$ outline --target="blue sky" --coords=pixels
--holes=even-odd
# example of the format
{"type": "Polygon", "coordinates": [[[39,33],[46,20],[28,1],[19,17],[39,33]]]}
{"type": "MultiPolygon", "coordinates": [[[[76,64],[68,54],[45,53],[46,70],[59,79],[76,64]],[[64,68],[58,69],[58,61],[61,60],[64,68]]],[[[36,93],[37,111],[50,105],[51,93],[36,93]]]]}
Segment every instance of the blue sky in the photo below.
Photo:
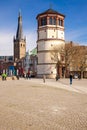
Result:
{"type": "Polygon", "coordinates": [[[37,34],[37,23],[36,18],[37,14],[41,13],[50,8],[50,5],[53,7],[51,8],[63,14],[65,14],[65,40],[68,41],[73,41],[77,43],[79,43],[83,45],[87,45],[87,14],[86,16],[87,8],[87,0],[47,0],[0,0],[0,55],[13,55],[13,39],[14,35],[16,35],[18,20],[18,16],[19,10],[21,10],[23,25],[23,35],[26,36],[26,43],[27,45],[26,50],[30,50],[34,48],[36,46],[37,34]]]}

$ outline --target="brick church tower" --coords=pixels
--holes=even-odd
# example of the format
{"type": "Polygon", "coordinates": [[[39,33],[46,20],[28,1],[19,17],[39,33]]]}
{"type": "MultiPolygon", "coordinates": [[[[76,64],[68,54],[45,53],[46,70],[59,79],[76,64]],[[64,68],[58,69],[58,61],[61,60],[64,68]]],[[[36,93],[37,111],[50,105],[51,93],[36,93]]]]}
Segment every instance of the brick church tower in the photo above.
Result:
{"type": "Polygon", "coordinates": [[[14,42],[13,40],[14,44],[14,60],[15,62],[19,60],[20,59],[24,58],[26,53],[26,39],[24,38],[23,37],[22,22],[22,17],[20,12],[19,11],[18,21],[18,25],[17,30],[16,37],[14,37],[14,42]]]}

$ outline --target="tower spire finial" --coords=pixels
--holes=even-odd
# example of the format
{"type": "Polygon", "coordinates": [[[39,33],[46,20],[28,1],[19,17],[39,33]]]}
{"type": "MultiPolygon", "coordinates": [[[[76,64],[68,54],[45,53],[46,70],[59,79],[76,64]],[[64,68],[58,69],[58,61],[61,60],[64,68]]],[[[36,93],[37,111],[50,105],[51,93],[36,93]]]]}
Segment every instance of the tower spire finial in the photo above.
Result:
{"type": "Polygon", "coordinates": [[[51,9],[52,9],[52,5],[53,6],[51,2],[49,6],[50,8],[51,9]]]}
{"type": "Polygon", "coordinates": [[[19,16],[21,16],[21,9],[19,9],[19,16]]]}
{"type": "Polygon", "coordinates": [[[18,22],[18,26],[16,36],[16,38],[20,40],[21,39],[23,39],[23,35],[22,26],[22,19],[21,10],[19,11],[18,22]]]}

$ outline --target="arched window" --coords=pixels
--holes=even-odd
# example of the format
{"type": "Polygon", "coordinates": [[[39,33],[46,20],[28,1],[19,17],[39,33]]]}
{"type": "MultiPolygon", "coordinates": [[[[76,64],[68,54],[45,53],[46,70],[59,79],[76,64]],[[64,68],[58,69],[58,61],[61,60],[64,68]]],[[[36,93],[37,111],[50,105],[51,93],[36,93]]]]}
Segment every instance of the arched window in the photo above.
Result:
{"type": "Polygon", "coordinates": [[[58,20],[58,24],[59,26],[63,26],[63,20],[59,19],[58,20]]]}
{"type": "Polygon", "coordinates": [[[56,18],[54,17],[50,17],[49,20],[49,24],[52,25],[56,25],[56,18]]]}
{"type": "Polygon", "coordinates": [[[56,18],[53,18],[53,25],[56,25],[56,18]]]}
{"type": "Polygon", "coordinates": [[[58,25],[60,25],[60,19],[58,19],[58,25]]]}
{"type": "Polygon", "coordinates": [[[50,17],[49,20],[49,24],[52,25],[52,17],[50,17]]]}
{"type": "Polygon", "coordinates": [[[41,18],[41,26],[47,25],[47,19],[48,18],[45,17],[41,18]]]}
{"type": "Polygon", "coordinates": [[[61,26],[63,26],[63,20],[61,20],[61,26]]]}

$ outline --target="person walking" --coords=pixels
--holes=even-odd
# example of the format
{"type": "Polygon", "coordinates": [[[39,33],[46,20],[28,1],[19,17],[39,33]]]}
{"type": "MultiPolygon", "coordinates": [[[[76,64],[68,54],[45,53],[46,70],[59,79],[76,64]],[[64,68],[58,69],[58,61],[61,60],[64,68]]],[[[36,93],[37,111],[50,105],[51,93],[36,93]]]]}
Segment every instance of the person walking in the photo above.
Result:
{"type": "Polygon", "coordinates": [[[31,73],[29,69],[28,73],[28,77],[30,80],[31,76],[31,73]]]}
{"type": "Polygon", "coordinates": [[[2,80],[6,80],[7,76],[6,72],[5,74],[4,72],[2,75],[2,80]]]}
{"type": "Polygon", "coordinates": [[[43,82],[45,83],[46,76],[44,74],[43,77],[43,82]]]}
{"type": "Polygon", "coordinates": [[[73,78],[72,74],[70,74],[70,86],[72,83],[72,78],[73,78]]]}
{"type": "Polygon", "coordinates": [[[58,74],[56,74],[56,81],[59,79],[58,74]]]}

